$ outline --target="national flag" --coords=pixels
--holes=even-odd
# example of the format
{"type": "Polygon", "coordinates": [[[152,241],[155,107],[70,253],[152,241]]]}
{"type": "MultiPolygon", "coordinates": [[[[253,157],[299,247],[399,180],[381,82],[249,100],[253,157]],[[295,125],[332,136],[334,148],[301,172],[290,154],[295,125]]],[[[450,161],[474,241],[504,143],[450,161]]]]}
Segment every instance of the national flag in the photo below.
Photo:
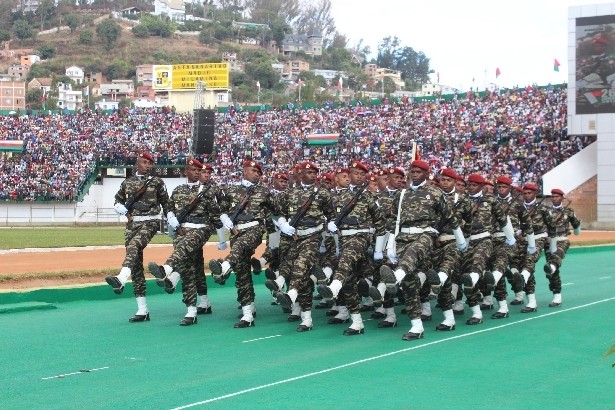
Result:
{"type": "Polygon", "coordinates": [[[259,91],[260,91],[261,86],[259,81],[257,81],[256,86],[259,91]]]}
{"type": "Polygon", "coordinates": [[[41,103],[45,103],[46,101],[46,91],[44,88],[42,89],[43,93],[42,96],[40,100],[41,103]]]}
{"type": "Polygon", "coordinates": [[[307,137],[307,141],[308,145],[336,145],[339,140],[339,133],[332,134],[309,134],[307,137]]]}
{"type": "Polygon", "coordinates": [[[339,77],[338,86],[338,90],[341,91],[342,91],[343,87],[343,80],[341,76],[339,77]]]}
{"type": "Polygon", "coordinates": [[[83,89],[83,95],[85,96],[89,96],[89,86],[85,86],[83,89]]]}
{"type": "Polygon", "coordinates": [[[559,72],[560,63],[559,63],[557,59],[554,59],[554,71],[559,72]]]}
{"type": "Polygon", "coordinates": [[[23,151],[24,141],[22,140],[0,140],[0,152],[21,152],[23,151]]]}
{"type": "Polygon", "coordinates": [[[298,78],[297,83],[297,84],[300,88],[304,83],[301,79],[302,78],[298,78]]]}
{"type": "Polygon", "coordinates": [[[501,74],[501,70],[498,68],[500,67],[496,68],[496,78],[498,78],[501,74]]]}

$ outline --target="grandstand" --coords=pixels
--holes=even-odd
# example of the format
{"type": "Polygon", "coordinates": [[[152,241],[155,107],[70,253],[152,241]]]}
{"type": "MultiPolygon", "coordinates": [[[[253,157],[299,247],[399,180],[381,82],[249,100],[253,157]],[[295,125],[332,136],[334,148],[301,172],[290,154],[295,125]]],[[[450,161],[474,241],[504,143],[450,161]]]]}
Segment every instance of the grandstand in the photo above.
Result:
{"type": "MultiPolygon", "coordinates": [[[[500,174],[509,174],[516,184],[541,181],[543,175],[595,141],[595,136],[572,136],[567,134],[567,92],[565,86],[548,86],[449,96],[439,99],[366,102],[350,105],[260,111],[234,110],[217,113],[214,155],[204,160],[214,163],[217,171],[215,178],[221,183],[231,183],[239,179],[242,161],[248,157],[262,161],[267,176],[274,172],[287,170],[298,160],[309,159],[326,171],[358,158],[374,167],[400,166],[407,169],[411,160],[409,148],[415,141],[418,145],[422,158],[429,161],[434,172],[445,167],[452,167],[462,174],[478,172],[491,179],[500,174]],[[308,145],[308,136],[315,134],[338,134],[332,145],[308,145]]],[[[23,211],[17,221],[8,216],[16,212],[18,203],[46,203],[57,209],[68,207],[74,209],[73,222],[89,222],[87,215],[106,215],[112,206],[112,197],[121,179],[131,172],[130,168],[139,152],[150,151],[156,158],[156,172],[166,180],[170,190],[181,182],[179,169],[190,154],[192,115],[176,113],[168,109],[134,109],[108,114],[82,112],[71,115],[0,116],[0,140],[24,140],[21,154],[4,154],[0,160],[0,199],[5,205],[6,222],[29,222],[23,211]]]]}

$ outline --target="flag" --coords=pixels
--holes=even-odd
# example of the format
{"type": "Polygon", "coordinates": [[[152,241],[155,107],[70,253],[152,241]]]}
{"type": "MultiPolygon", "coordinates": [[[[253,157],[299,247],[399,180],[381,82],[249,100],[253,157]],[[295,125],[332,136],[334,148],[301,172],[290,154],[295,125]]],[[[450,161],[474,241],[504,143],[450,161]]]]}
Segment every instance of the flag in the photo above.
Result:
{"type": "Polygon", "coordinates": [[[24,145],[24,141],[22,140],[0,140],[0,152],[17,152],[15,153],[23,152],[24,145]]]}
{"type": "Polygon", "coordinates": [[[307,141],[308,145],[336,145],[339,140],[339,133],[332,133],[330,134],[309,134],[307,137],[307,141]]]}
{"type": "Polygon", "coordinates": [[[43,111],[44,110],[46,110],[46,90],[47,89],[43,88],[43,94],[40,101],[41,103],[43,111]]]}
{"type": "Polygon", "coordinates": [[[557,59],[554,59],[554,71],[559,72],[560,63],[559,63],[557,59]]]}
{"type": "Polygon", "coordinates": [[[89,96],[89,86],[85,86],[83,89],[83,95],[85,96],[89,96]]]}
{"type": "Polygon", "coordinates": [[[261,86],[259,81],[257,81],[256,86],[258,90],[259,92],[261,87],[261,86]]]}
{"type": "Polygon", "coordinates": [[[441,73],[437,72],[437,82],[439,85],[440,81],[440,74],[441,73]]]}
{"type": "Polygon", "coordinates": [[[501,70],[498,68],[500,67],[496,68],[496,78],[498,78],[501,74],[501,70]]]}
{"type": "Polygon", "coordinates": [[[338,86],[338,90],[341,91],[342,91],[343,87],[343,80],[341,76],[339,77],[338,86]]]}
{"type": "Polygon", "coordinates": [[[297,85],[301,87],[303,85],[303,81],[299,78],[298,77],[297,84],[297,85]]]}

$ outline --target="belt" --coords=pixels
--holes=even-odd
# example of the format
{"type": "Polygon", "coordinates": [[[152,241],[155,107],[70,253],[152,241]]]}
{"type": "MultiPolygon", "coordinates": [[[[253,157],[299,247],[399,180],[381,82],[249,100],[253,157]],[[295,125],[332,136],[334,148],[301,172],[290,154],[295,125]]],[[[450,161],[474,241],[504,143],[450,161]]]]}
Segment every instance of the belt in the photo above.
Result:
{"type": "Polygon", "coordinates": [[[446,234],[448,235],[440,235],[437,239],[442,242],[454,240],[456,239],[454,235],[450,234],[446,234]]]}
{"type": "Polygon", "coordinates": [[[439,233],[434,228],[430,227],[425,228],[409,227],[404,227],[400,229],[401,234],[402,233],[413,234],[418,234],[428,232],[435,233],[439,233]]]}
{"type": "Polygon", "coordinates": [[[544,233],[536,234],[534,235],[535,239],[544,238],[546,238],[548,236],[547,232],[542,232],[544,233]]]}
{"type": "Polygon", "coordinates": [[[206,224],[202,224],[190,223],[186,222],[181,224],[181,227],[186,228],[195,228],[193,229],[203,228],[207,226],[206,224]]]}
{"type": "Polygon", "coordinates": [[[251,221],[253,222],[249,222],[235,225],[235,228],[239,231],[247,229],[259,225],[259,221],[251,221]]]}
{"type": "Polygon", "coordinates": [[[158,215],[147,215],[145,216],[133,216],[132,219],[135,222],[141,222],[153,220],[160,220],[162,216],[158,215]]]}
{"type": "Polygon", "coordinates": [[[470,236],[470,241],[476,240],[484,238],[491,236],[491,233],[487,231],[481,233],[473,235],[470,236]]]}
{"type": "Polygon", "coordinates": [[[296,229],[295,233],[296,233],[297,236],[307,236],[323,230],[323,224],[318,225],[318,226],[305,229],[296,229]]]}
{"type": "Polygon", "coordinates": [[[564,241],[569,241],[569,240],[568,236],[558,236],[554,238],[555,240],[559,242],[564,241]]]}
{"type": "Polygon", "coordinates": [[[500,237],[504,237],[506,236],[504,232],[497,232],[493,234],[493,237],[499,238],[500,237]]]}
{"type": "Polygon", "coordinates": [[[341,230],[340,232],[341,236],[347,236],[354,235],[360,233],[369,233],[371,229],[367,228],[365,229],[355,229],[341,230]]]}

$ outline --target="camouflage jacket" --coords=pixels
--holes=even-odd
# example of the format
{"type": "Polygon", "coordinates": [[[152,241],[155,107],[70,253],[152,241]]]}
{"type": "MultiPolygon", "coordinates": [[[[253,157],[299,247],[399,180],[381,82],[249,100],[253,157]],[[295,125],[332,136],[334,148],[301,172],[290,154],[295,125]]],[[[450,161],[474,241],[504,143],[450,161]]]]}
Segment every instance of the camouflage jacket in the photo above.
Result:
{"type": "MultiPolygon", "coordinates": [[[[338,227],[339,230],[362,229],[369,229],[374,228],[376,236],[381,236],[385,234],[385,222],[383,211],[378,204],[376,195],[366,189],[359,197],[356,204],[348,215],[341,222],[338,227]]],[[[333,199],[333,203],[336,215],[342,212],[343,207],[354,197],[355,192],[347,188],[342,190],[336,190],[332,191],[333,199]]]]}
{"type": "MultiPolygon", "coordinates": [[[[450,208],[456,217],[456,221],[460,224],[465,236],[469,236],[471,227],[472,214],[471,216],[472,203],[466,195],[454,191],[450,193],[442,192],[450,208]]],[[[452,235],[454,229],[458,226],[454,225],[455,220],[442,220],[440,224],[436,228],[441,234],[452,235]]]]}
{"type": "Polygon", "coordinates": [[[530,223],[532,224],[534,234],[538,235],[546,232],[549,237],[556,237],[556,226],[548,206],[539,201],[535,201],[532,205],[529,206],[524,203],[521,205],[527,210],[530,223]]]}
{"type": "Polygon", "coordinates": [[[570,235],[570,224],[574,229],[580,227],[581,221],[577,218],[573,209],[569,207],[563,207],[561,206],[557,208],[550,206],[549,210],[556,228],[556,232],[558,236],[570,235]]]}
{"type": "MultiPolygon", "coordinates": [[[[169,199],[165,184],[161,178],[155,176],[151,176],[147,188],[142,196],[133,204],[132,209],[129,209],[129,215],[136,216],[159,215],[161,206],[165,216],[171,209],[169,199]]],[[[134,196],[145,183],[147,179],[144,177],[140,178],[136,176],[131,176],[123,181],[118,191],[115,196],[115,204],[120,203],[126,205],[129,200],[134,196]]]]}
{"type": "MultiPolygon", "coordinates": [[[[305,229],[317,226],[326,222],[334,219],[335,215],[331,193],[324,189],[318,189],[309,207],[302,218],[300,218],[294,226],[299,229],[305,229]]],[[[280,193],[273,198],[276,204],[276,215],[284,216],[289,222],[297,215],[301,207],[309,198],[314,192],[315,187],[311,186],[308,190],[301,187],[296,187],[280,193]]]]}
{"type": "Polygon", "coordinates": [[[392,190],[384,189],[386,190],[377,193],[378,201],[379,204],[382,209],[385,220],[386,226],[385,224],[386,231],[392,232],[395,228],[394,221],[392,220],[393,208],[393,202],[395,195],[399,190],[392,190]]]}
{"type": "MultiPolygon", "coordinates": [[[[505,214],[509,216],[512,226],[517,234],[520,230],[526,235],[533,234],[534,232],[533,227],[530,221],[528,212],[521,201],[509,195],[505,199],[498,196],[495,197],[502,208],[505,214]]],[[[494,221],[494,227],[496,228],[496,232],[502,232],[504,225],[500,225],[497,221],[494,221]]]]}
{"type": "MultiPolygon", "coordinates": [[[[425,183],[415,191],[410,188],[396,193],[393,202],[393,211],[391,217],[394,226],[396,224],[398,209],[400,205],[401,193],[405,191],[401,205],[401,212],[399,222],[399,228],[430,228],[437,229],[438,226],[449,224],[454,227],[460,226],[458,218],[449,207],[448,203],[440,189],[425,183]]],[[[414,234],[400,232],[395,239],[401,241],[408,241],[414,234]]]]}
{"type": "MultiPolygon", "coordinates": [[[[234,224],[241,224],[256,221],[264,225],[266,218],[270,218],[271,214],[274,210],[273,196],[267,188],[259,185],[253,185],[251,193],[247,199],[247,203],[243,211],[238,214],[234,224]]],[[[241,185],[231,185],[226,187],[224,194],[225,194],[220,206],[222,213],[226,213],[231,218],[237,209],[239,204],[245,199],[249,189],[241,185]]]]}
{"type": "Polygon", "coordinates": [[[486,232],[494,233],[495,229],[495,223],[499,224],[499,226],[505,226],[507,222],[506,215],[503,209],[493,195],[481,195],[475,198],[470,196],[469,199],[472,205],[471,210],[471,221],[470,234],[474,235],[486,232]]]}
{"type": "MultiPolygon", "coordinates": [[[[204,185],[202,189],[205,193],[193,210],[188,213],[184,219],[179,221],[181,223],[206,224],[214,227],[220,225],[220,209],[215,197],[215,193],[211,192],[213,186],[204,185]]],[[[199,193],[200,183],[192,186],[187,184],[183,184],[178,186],[174,189],[170,198],[172,209],[176,216],[181,219],[181,213],[199,193]]]]}

